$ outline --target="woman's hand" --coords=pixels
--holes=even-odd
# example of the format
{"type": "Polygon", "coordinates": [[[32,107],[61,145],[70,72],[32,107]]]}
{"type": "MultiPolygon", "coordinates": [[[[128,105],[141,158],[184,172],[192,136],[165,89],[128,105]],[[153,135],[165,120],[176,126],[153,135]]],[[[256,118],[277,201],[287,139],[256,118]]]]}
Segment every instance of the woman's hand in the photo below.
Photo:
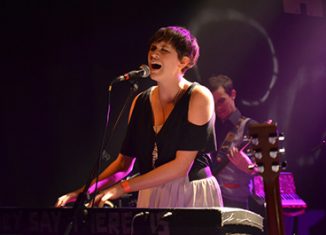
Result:
{"type": "Polygon", "coordinates": [[[125,192],[124,191],[120,184],[117,184],[107,189],[100,192],[95,198],[94,204],[101,208],[105,205],[108,200],[112,200],[120,198],[125,192]]]}
{"type": "Polygon", "coordinates": [[[77,191],[74,191],[64,195],[58,198],[57,203],[56,201],[55,207],[59,208],[60,207],[64,207],[67,203],[76,201],[77,198],[79,194],[79,193],[78,189],[77,191]]]}

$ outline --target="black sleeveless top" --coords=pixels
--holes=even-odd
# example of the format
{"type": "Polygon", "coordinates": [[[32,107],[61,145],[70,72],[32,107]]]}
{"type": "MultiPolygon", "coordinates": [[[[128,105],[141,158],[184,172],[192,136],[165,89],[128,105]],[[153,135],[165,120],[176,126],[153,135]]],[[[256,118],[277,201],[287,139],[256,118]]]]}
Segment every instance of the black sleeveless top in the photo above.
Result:
{"type": "Polygon", "coordinates": [[[152,162],[152,155],[155,141],[156,142],[158,151],[158,158],[155,165],[157,167],[174,159],[177,150],[199,151],[191,168],[191,172],[195,171],[210,165],[210,159],[207,153],[216,150],[216,143],[214,126],[215,118],[215,114],[205,125],[196,125],[188,121],[188,110],[191,93],[197,83],[193,83],[176,103],[174,108],[171,112],[161,129],[157,134],[153,131],[154,121],[154,117],[150,102],[151,87],[140,94],[136,101],[133,112],[131,116],[126,135],[120,152],[124,155],[136,158],[139,165],[140,173],[143,174],[153,169],[152,162]]]}

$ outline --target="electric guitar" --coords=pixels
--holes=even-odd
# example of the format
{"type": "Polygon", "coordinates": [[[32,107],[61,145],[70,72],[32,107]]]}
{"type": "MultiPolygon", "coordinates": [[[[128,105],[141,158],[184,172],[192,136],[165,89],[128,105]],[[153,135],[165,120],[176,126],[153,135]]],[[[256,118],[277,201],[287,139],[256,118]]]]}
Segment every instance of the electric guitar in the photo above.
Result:
{"type": "Polygon", "coordinates": [[[249,127],[249,132],[251,139],[251,148],[255,159],[257,170],[263,178],[265,195],[267,214],[267,230],[269,235],[284,235],[284,230],[282,218],[282,208],[281,204],[279,183],[280,165],[280,160],[278,148],[278,137],[277,128],[275,123],[267,124],[266,122],[261,124],[254,124],[249,127]]]}
{"type": "Polygon", "coordinates": [[[249,144],[247,138],[244,137],[244,129],[250,119],[242,116],[238,121],[233,129],[228,132],[225,137],[221,146],[218,151],[210,153],[214,163],[212,169],[212,171],[214,175],[218,175],[220,171],[222,171],[224,168],[229,162],[230,161],[228,157],[229,152],[231,147],[236,147],[242,150],[243,152],[247,148],[249,144]],[[238,145],[235,145],[234,141],[238,143],[238,145]],[[240,137],[241,141],[239,143],[239,139],[240,137]]]}

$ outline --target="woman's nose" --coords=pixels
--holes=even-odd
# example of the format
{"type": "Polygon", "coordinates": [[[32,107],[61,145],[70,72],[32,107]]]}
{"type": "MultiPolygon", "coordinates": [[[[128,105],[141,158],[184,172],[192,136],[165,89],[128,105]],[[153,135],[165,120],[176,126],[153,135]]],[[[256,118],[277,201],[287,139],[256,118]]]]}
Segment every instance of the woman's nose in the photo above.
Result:
{"type": "Polygon", "coordinates": [[[150,55],[150,58],[153,59],[158,59],[159,57],[158,53],[154,52],[153,51],[150,55]]]}

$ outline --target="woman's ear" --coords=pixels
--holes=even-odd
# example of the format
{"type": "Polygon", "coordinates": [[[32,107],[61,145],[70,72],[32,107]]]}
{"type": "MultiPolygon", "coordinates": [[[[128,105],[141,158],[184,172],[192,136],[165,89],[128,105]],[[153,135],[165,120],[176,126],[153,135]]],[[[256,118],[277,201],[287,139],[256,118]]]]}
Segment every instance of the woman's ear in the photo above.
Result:
{"type": "Polygon", "coordinates": [[[187,56],[183,56],[183,57],[180,62],[180,68],[182,72],[184,68],[187,67],[190,63],[190,58],[187,56]]]}

